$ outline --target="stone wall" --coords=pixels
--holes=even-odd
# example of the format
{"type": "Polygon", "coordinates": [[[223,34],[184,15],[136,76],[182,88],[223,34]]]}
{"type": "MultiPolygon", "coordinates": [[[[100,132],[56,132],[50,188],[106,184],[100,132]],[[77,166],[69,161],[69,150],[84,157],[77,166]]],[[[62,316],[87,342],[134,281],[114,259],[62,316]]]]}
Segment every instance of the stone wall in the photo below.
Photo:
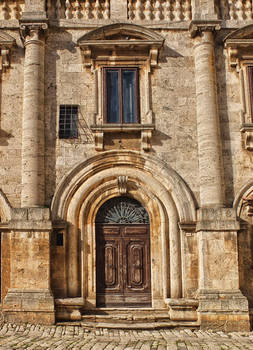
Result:
{"type": "Polygon", "coordinates": [[[195,0],[145,1],[34,1],[27,0],[16,2],[6,1],[0,4],[0,61],[1,78],[0,101],[0,194],[1,232],[1,293],[3,314],[6,320],[53,323],[56,314],[73,319],[81,318],[81,309],[96,308],[96,261],[95,216],[100,205],[110,198],[124,194],[139,200],[150,214],[150,228],[152,268],[152,305],[156,308],[168,308],[169,317],[175,321],[191,319],[196,326],[236,330],[249,328],[249,306],[253,306],[252,243],[252,200],[253,190],[252,171],[253,129],[248,70],[253,64],[253,34],[252,5],[250,1],[230,1],[218,6],[216,1],[195,0]],[[103,125],[103,91],[102,67],[139,66],[140,94],[140,125],[103,125]],[[59,105],[78,105],[78,138],[59,139],[59,105]],[[62,243],[58,244],[58,234],[62,243]]]}

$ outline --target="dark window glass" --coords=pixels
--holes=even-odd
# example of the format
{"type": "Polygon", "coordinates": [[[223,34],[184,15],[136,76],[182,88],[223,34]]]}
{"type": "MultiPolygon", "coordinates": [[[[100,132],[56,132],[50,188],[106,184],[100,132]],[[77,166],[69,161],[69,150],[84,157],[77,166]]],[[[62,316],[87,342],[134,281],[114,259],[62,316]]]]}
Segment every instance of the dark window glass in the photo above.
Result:
{"type": "Polygon", "coordinates": [[[63,246],[63,233],[57,233],[56,236],[56,245],[59,246],[63,246]]]}
{"type": "Polygon", "coordinates": [[[105,122],[110,123],[138,123],[139,121],[138,108],[139,104],[138,97],[138,68],[104,68],[104,100],[105,122]]]}
{"type": "Polygon", "coordinates": [[[137,122],[136,107],[136,76],[135,71],[123,71],[123,78],[122,76],[123,84],[123,115],[124,123],[135,123],[137,122]]]}
{"type": "Polygon", "coordinates": [[[107,87],[107,119],[109,123],[119,123],[120,121],[119,99],[119,72],[117,71],[109,71],[109,69],[106,73],[107,87]]]}
{"type": "Polygon", "coordinates": [[[78,124],[77,126],[78,120],[78,106],[76,105],[62,105],[60,106],[59,127],[59,138],[77,138],[78,136],[78,124]]]}

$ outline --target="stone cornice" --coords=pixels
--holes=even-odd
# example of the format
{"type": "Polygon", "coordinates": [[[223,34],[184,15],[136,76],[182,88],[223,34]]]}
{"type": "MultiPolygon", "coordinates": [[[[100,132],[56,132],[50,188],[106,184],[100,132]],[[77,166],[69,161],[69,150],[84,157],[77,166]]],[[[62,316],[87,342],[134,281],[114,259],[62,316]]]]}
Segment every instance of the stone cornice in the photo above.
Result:
{"type": "Polygon", "coordinates": [[[219,20],[209,20],[205,21],[201,20],[194,20],[190,23],[189,30],[190,34],[192,38],[197,37],[195,36],[201,35],[202,32],[209,31],[213,32],[221,29],[221,24],[223,23],[219,20]]]}

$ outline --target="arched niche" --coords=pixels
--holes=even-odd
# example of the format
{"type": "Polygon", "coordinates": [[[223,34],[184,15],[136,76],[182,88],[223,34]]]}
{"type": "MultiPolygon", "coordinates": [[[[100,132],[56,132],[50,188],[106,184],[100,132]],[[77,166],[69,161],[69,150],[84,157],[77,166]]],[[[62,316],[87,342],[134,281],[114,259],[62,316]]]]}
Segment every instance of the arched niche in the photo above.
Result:
{"type": "Polygon", "coordinates": [[[197,219],[193,197],[187,186],[177,173],[155,157],[147,156],[137,152],[129,151],[109,151],[94,157],[81,164],[71,171],[59,185],[52,203],[52,213],[54,220],[65,220],[68,224],[67,244],[68,248],[68,273],[68,296],[72,297],[80,295],[84,298],[87,307],[96,307],[96,253],[95,224],[97,212],[102,205],[110,199],[124,194],[138,201],[147,210],[150,221],[150,252],[152,264],[151,271],[152,307],[163,307],[166,298],[181,298],[184,293],[182,286],[182,264],[181,235],[178,223],[193,223],[197,219]]]}

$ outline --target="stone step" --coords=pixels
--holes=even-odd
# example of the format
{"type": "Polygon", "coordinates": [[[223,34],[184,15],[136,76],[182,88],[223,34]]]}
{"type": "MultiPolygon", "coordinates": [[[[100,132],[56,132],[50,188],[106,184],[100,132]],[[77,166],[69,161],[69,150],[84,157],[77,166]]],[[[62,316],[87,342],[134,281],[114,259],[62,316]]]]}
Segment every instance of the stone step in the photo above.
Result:
{"type": "Polygon", "coordinates": [[[189,327],[198,328],[198,322],[189,322],[183,321],[177,322],[169,320],[169,314],[168,309],[139,309],[128,309],[124,308],[120,309],[98,308],[100,309],[89,310],[85,310],[85,314],[82,315],[82,319],[80,323],[83,327],[90,328],[98,328],[121,329],[158,329],[176,327],[189,327]]]}
{"type": "Polygon", "coordinates": [[[68,325],[73,326],[78,326],[83,327],[86,329],[106,329],[137,330],[145,330],[164,329],[175,328],[180,329],[184,329],[188,328],[192,330],[196,330],[199,329],[199,323],[195,322],[177,322],[168,320],[163,322],[149,322],[151,323],[143,322],[133,322],[128,323],[124,322],[92,322],[86,321],[74,322],[58,322],[57,325],[68,326],[68,325]]]}

